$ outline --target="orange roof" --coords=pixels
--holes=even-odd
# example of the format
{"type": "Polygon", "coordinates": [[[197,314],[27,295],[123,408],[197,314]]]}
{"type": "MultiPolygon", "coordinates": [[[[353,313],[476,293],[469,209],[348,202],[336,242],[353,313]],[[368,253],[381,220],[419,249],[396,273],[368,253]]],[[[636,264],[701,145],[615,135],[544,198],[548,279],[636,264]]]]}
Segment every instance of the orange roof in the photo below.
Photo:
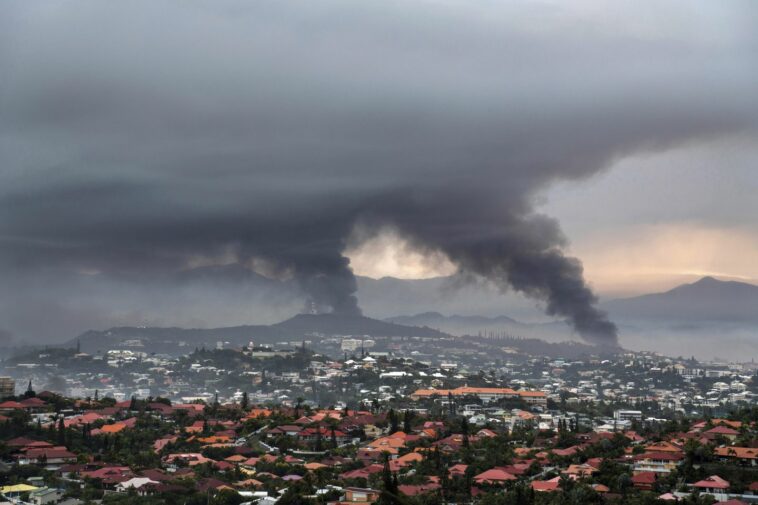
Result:
{"type": "MultiPolygon", "coordinates": [[[[715,426],[722,425],[726,425],[732,428],[737,429],[741,428],[743,422],[717,418],[715,419],[711,419],[711,424],[715,426]]],[[[700,421],[692,426],[693,429],[702,429],[707,425],[707,421],[700,421]]]]}
{"type": "Polygon", "coordinates": [[[101,427],[101,432],[104,433],[117,433],[125,429],[126,425],[122,423],[115,423],[113,424],[105,425],[101,427]]]}
{"type": "Polygon", "coordinates": [[[450,390],[423,389],[422,389],[420,389],[415,391],[412,395],[415,396],[435,396],[433,395],[447,396],[450,390]]]}
{"type": "Polygon", "coordinates": [[[521,397],[545,397],[546,395],[547,394],[541,391],[518,391],[518,395],[521,397]]]}
{"type": "Polygon", "coordinates": [[[261,486],[264,484],[260,481],[255,479],[247,479],[245,480],[236,482],[233,484],[237,487],[245,488],[248,487],[254,487],[256,488],[261,486]]]}
{"type": "Polygon", "coordinates": [[[269,417],[272,415],[272,411],[270,409],[258,408],[252,408],[245,417],[247,419],[251,419],[263,417],[269,417]]]}
{"type": "Polygon", "coordinates": [[[312,470],[310,471],[317,470],[323,468],[327,468],[327,465],[322,464],[317,462],[309,462],[311,463],[307,463],[303,466],[308,470],[312,470]]]}
{"type": "Polygon", "coordinates": [[[645,448],[647,452],[671,452],[678,453],[683,452],[681,448],[669,442],[664,441],[660,442],[646,445],[645,448]]]}
{"type": "Polygon", "coordinates": [[[601,493],[606,493],[610,491],[610,488],[602,484],[597,483],[599,484],[593,484],[592,487],[596,492],[601,493]]]}
{"type": "Polygon", "coordinates": [[[428,429],[423,429],[421,434],[427,436],[431,438],[435,438],[437,436],[437,432],[435,429],[431,428],[426,428],[428,429]]]}
{"type": "Polygon", "coordinates": [[[583,476],[590,475],[599,471],[596,468],[587,464],[571,464],[563,473],[570,475],[579,475],[583,476]]]}
{"type": "Polygon", "coordinates": [[[404,463],[408,463],[416,461],[421,461],[424,459],[422,455],[418,452],[412,452],[400,457],[396,460],[404,463]]]}
{"type": "Polygon", "coordinates": [[[202,438],[198,438],[198,441],[202,443],[207,444],[225,443],[231,441],[231,437],[222,435],[217,435],[202,438]]]}
{"type": "Polygon", "coordinates": [[[740,459],[758,459],[758,448],[738,447],[719,447],[714,449],[715,455],[723,457],[732,457],[740,459]]]}
{"type": "Polygon", "coordinates": [[[520,410],[517,414],[518,417],[526,420],[535,419],[539,416],[537,416],[529,412],[522,410],[520,410]]]}
{"type": "Polygon", "coordinates": [[[465,387],[460,387],[452,391],[454,395],[458,394],[462,395],[471,394],[492,394],[513,395],[518,394],[513,389],[507,388],[487,388],[465,387]]]}
{"type": "Polygon", "coordinates": [[[454,396],[459,396],[483,394],[502,395],[511,395],[516,396],[518,393],[512,389],[508,388],[487,388],[463,386],[452,390],[446,389],[420,389],[411,394],[414,396],[446,396],[450,394],[454,396]]]}
{"type": "Polygon", "coordinates": [[[397,448],[404,447],[405,443],[404,439],[395,437],[384,437],[376,439],[368,444],[371,447],[379,449],[397,448]]]}

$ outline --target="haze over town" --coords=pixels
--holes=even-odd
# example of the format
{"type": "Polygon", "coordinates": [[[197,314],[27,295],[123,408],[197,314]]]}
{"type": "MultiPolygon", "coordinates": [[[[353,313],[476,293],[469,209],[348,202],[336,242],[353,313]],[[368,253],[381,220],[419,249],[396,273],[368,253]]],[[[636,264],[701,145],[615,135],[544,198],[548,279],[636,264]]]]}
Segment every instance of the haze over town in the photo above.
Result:
{"type": "Polygon", "coordinates": [[[758,504],[758,80],[758,0],[132,0],[3,0],[0,4],[0,505],[735,505],[758,504]]]}

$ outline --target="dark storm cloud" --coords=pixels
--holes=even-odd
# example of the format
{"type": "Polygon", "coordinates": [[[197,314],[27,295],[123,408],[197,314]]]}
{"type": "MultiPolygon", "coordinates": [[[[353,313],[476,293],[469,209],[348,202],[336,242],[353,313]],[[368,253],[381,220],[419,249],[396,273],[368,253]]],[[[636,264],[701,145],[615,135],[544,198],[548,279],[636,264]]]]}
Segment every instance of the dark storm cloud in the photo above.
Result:
{"type": "Polygon", "coordinates": [[[591,11],[527,3],[498,6],[482,2],[358,2],[224,1],[208,3],[153,0],[116,3],[92,2],[6,3],[0,38],[0,108],[0,260],[3,275],[23,283],[24,272],[44,269],[128,274],[179,270],[201,257],[210,261],[231,251],[238,263],[264,262],[272,274],[293,278],[320,308],[356,314],[355,281],[343,251],[356,225],[375,230],[389,225],[421,248],[443,251],[463,272],[483,276],[544,302],[547,313],[569,319],[580,334],[592,342],[615,343],[616,327],[594,308],[595,297],[583,279],[580,261],[563,256],[565,240],[556,221],[533,213],[534,197],[554,180],[588,178],[624,155],[720,136],[755,134],[756,121],[755,8],[747,1],[682,10],[667,4],[674,18],[656,20],[638,3],[607,19],[591,11]]]}

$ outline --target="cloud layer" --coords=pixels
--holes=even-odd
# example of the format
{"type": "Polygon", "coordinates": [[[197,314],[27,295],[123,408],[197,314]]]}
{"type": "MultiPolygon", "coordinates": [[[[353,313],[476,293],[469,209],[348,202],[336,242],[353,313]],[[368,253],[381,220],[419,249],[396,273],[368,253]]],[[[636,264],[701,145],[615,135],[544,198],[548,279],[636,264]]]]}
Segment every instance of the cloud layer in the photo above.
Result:
{"type": "Polygon", "coordinates": [[[9,280],[1,296],[31,308],[45,300],[44,289],[17,295],[27,273],[72,271],[130,276],[182,270],[199,257],[265,266],[271,276],[292,279],[323,310],[358,313],[354,277],[343,253],[351,237],[390,228],[418,250],[443,254],[465,274],[482,276],[544,302],[547,313],[566,318],[589,341],[614,343],[616,327],[594,308],[595,297],[582,278],[581,262],[563,255],[566,242],[556,220],[534,212],[535,197],[554,181],[585,179],[625,156],[714,137],[755,135],[756,122],[756,7],[749,2],[689,5],[633,2],[610,13],[589,2],[572,6],[510,2],[505,6],[484,2],[220,1],[211,3],[155,0],[116,3],[65,1],[37,5],[10,1],[0,25],[0,68],[6,69],[0,88],[0,274],[9,280]]]}

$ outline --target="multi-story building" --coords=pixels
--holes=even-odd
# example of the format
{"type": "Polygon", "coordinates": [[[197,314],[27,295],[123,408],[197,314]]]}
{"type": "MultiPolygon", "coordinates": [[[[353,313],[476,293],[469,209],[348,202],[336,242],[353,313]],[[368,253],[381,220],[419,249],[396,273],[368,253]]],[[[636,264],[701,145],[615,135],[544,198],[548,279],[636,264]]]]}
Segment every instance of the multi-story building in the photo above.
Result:
{"type": "Polygon", "coordinates": [[[3,398],[15,395],[15,380],[10,377],[0,377],[0,398],[3,398]]]}
{"type": "Polygon", "coordinates": [[[616,410],[614,413],[614,419],[617,421],[621,421],[642,420],[643,416],[642,412],[638,410],[616,410]]]}
{"type": "Polygon", "coordinates": [[[344,338],[341,343],[341,350],[344,351],[354,352],[363,349],[370,349],[374,347],[376,343],[374,340],[370,339],[348,338],[344,338]]]}

